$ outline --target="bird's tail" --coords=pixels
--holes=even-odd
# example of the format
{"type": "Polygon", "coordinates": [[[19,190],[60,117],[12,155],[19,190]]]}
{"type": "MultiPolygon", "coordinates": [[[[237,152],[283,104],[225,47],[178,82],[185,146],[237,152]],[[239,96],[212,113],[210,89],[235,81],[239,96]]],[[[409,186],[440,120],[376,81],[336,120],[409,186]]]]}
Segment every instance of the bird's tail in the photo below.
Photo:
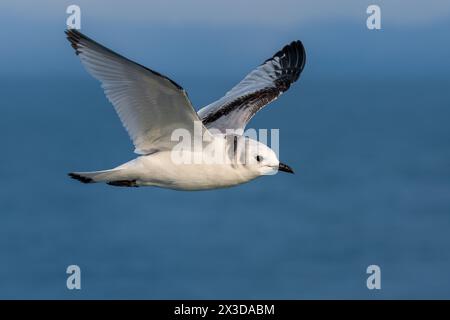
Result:
{"type": "Polygon", "coordinates": [[[75,179],[83,183],[110,182],[111,181],[117,180],[117,178],[121,170],[122,169],[110,169],[112,170],[107,170],[88,172],[73,172],[68,174],[71,178],[75,179]]]}

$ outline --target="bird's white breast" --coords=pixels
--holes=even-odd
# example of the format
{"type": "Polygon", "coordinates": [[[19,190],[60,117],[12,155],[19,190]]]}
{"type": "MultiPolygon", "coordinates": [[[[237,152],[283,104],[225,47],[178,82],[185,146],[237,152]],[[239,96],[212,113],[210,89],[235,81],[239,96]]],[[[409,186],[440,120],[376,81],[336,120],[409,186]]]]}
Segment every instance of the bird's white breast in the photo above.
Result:
{"type": "MultiPolygon", "coordinates": [[[[173,151],[164,151],[145,156],[141,156],[127,164],[127,169],[133,173],[138,185],[151,185],[183,190],[197,190],[228,187],[243,183],[253,179],[260,175],[251,170],[244,164],[239,164],[232,161],[217,161],[217,158],[212,159],[211,153],[205,151],[200,154],[185,150],[182,156],[186,159],[192,159],[192,161],[185,163],[177,163],[174,159],[173,151]],[[199,156],[204,160],[198,163],[199,156]],[[197,162],[193,161],[197,158],[197,162]]],[[[218,144],[223,143],[219,139],[218,144]]],[[[218,148],[223,147],[219,144],[218,148]]]]}

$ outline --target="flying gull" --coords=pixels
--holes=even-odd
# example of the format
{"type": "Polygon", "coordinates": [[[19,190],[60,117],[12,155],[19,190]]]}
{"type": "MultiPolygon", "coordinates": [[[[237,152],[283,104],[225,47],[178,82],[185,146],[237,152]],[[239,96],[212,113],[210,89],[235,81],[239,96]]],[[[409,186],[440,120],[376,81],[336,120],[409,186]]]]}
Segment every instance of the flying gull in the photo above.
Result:
{"type": "Polygon", "coordinates": [[[113,169],[91,172],[73,172],[68,175],[84,183],[104,182],[110,185],[127,187],[154,186],[182,190],[201,190],[228,187],[244,183],[263,175],[275,174],[279,171],[293,173],[292,169],[279,161],[274,151],[264,144],[241,134],[248,122],[258,111],[281,95],[298,79],[304,67],[306,57],[304,47],[300,41],[295,41],[287,45],[251,72],[247,76],[220,99],[204,107],[196,113],[183,87],[167,77],[130,60],[116,53],[84,35],[79,30],[71,29],[66,31],[67,37],[82,63],[89,73],[100,82],[107,98],[112,103],[133,143],[138,157],[113,169]],[[180,140],[174,139],[174,132],[183,132],[193,139],[201,137],[200,143],[190,143],[191,148],[180,148],[180,140]],[[223,157],[217,157],[222,151],[223,157]]]}

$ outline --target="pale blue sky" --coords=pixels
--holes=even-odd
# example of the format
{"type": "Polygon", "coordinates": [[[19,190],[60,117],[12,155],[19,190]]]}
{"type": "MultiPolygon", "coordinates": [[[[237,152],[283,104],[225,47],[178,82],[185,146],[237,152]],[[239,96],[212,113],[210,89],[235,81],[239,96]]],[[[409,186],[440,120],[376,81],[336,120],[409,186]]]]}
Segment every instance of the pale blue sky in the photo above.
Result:
{"type": "Polygon", "coordinates": [[[0,3],[0,10],[22,15],[32,19],[40,20],[41,15],[46,17],[55,16],[61,13],[61,8],[65,8],[70,4],[76,4],[85,9],[87,14],[91,14],[101,21],[109,22],[113,19],[136,23],[175,25],[185,24],[238,25],[261,25],[288,26],[307,25],[311,23],[321,23],[331,20],[342,19],[356,22],[360,20],[365,8],[371,4],[379,5],[383,10],[384,17],[391,23],[401,25],[409,25],[428,24],[447,19],[450,15],[450,2],[442,0],[388,0],[345,0],[341,1],[329,0],[234,0],[222,1],[200,0],[157,0],[145,1],[131,0],[127,1],[113,0],[66,0],[62,1],[48,0],[39,1],[39,4],[25,0],[14,1],[8,0],[0,3]]]}
{"type": "Polygon", "coordinates": [[[283,45],[298,38],[304,42],[308,55],[306,73],[316,77],[374,76],[378,77],[429,76],[446,76],[450,71],[450,45],[448,39],[450,28],[450,1],[351,0],[343,1],[320,0],[246,1],[209,1],[205,0],[175,1],[57,1],[43,0],[38,4],[31,1],[1,1],[0,6],[0,32],[2,55],[0,67],[4,75],[28,75],[51,76],[79,74],[84,71],[76,64],[63,35],[67,15],[65,11],[69,4],[78,4],[82,11],[82,32],[117,51],[154,69],[175,76],[191,75],[212,76],[224,74],[238,78],[270,56],[283,45]],[[369,31],[366,27],[366,9],[369,4],[378,4],[382,11],[382,31],[369,31]]]}

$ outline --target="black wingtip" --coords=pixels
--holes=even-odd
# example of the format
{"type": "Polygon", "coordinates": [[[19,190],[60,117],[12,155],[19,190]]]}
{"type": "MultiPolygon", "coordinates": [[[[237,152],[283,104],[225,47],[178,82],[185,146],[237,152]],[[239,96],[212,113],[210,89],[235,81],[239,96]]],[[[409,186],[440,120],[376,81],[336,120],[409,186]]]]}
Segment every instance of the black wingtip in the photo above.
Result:
{"type": "Polygon", "coordinates": [[[281,50],[274,54],[272,58],[268,59],[267,61],[277,58],[279,59],[279,62],[286,73],[290,74],[289,85],[297,81],[300,75],[304,68],[306,61],[306,52],[302,42],[299,40],[295,40],[289,44],[284,46],[281,50]]]}
{"type": "Polygon", "coordinates": [[[282,74],[277,81],[276,85],[278,86],[283,93],[288,90],[291,84],[297,81],[304,68],[306,61],[306,53],[303,44],[300,40],[296,40],[286,45],[280,50],[274,54],[271,58],[267,59],[263,64],[270,62],[276,59],[280,65],[282,74]]]}
{"type": "Polygon", "coordinates": [[[293,42],[295,47],[297,47],[297,51],[299,52],[301,60],[300,58],[300,60],[301,62],[299,66],[300,71],[302,71],[304,68],[306,61],[306,52],[305,48],[303,44],[300,40],[298,40],[293,42]]]}
{"type": "Polygon", "coordinates": [[[273,56],[275,57],[277,56],[281,58],[284,54],[288,55],[290,57],[289,61],[291,65],[291,67],[295,67],[300,69],[301,70],[303,69],[305,62],[306,58],[306,54],[305,49],[302,42],[300,40],[296,40],[287,45],[273,56]]]}
{"type": "Polygon", "coordinates": [[[76,55],[79,55],[80,53],[80,45],[79,43],[83,35],[82,33],[75,29],[66,29],[65,31],[66,37],[75,51],[76,55]]]}
{"type": "Polygon", "coordinates": [[[69,176],[73,179],[77,180],[83,183],[94,183],[94,180],[88,177],[85,177],[81,175],[74,173],[68,173],[68,177],[69,176]]]}

